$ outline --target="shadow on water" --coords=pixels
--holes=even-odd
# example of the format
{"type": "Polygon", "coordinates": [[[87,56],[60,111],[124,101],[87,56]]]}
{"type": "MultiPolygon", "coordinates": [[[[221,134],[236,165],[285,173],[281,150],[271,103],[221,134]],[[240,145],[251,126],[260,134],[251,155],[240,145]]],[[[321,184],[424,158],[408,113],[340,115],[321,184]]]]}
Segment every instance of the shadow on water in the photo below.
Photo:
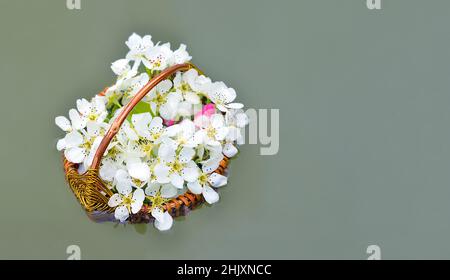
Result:
{"type": "Polygon", "coordinates": [[[143,235],[147,232],[149,225],[144,223],[140,224],[135,224],[133,225],[135,229],[136,232],[143,235]]]}

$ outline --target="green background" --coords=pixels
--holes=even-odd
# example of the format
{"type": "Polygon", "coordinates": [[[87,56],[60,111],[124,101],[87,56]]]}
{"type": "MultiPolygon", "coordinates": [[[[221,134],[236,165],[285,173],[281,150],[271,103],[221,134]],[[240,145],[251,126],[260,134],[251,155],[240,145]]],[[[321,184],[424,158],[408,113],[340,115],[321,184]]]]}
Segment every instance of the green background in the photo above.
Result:
{"type": "Polygon", "coordinates": [[[367,10],[364,0],[245,1],[239,0],[215,1],[81,0],[82,10],[68,10],[64,1],[0,0],[0,94],[1,98],[0,169],[0,258],[67,258],[66,247],[72,244],[80,246],[83,259],[107,258],[158,259],[305,259],[312,258],[367,259],[366,247],[372,244],[380,245],[383,259],[410,258],[450,258],[450,78],[450,1],[382,0],[382,11],[367,10]],[[229,184],[221,193],[221,200],[217,205],[196,210],[185,219],[176,222],[170,232],[160,233],[151,226],[116,226],[112,223],[95,224],[86,217],[64,181],[60,154],[55,150],[56,140],[64,135],[54,124],[54,116],[66,114],[79,97],[91,97],[113,81],[110,63],[126,54],[125,41],[132,32],[152,35],[155,41],[186,43],[195,63],[215,80],[222,80],[237,89],[239,101],[251,108],[280,108],[280,150],[276,156],[260,156],[260,145],[244,145],[238,159],[232,162],[229,184]]]}

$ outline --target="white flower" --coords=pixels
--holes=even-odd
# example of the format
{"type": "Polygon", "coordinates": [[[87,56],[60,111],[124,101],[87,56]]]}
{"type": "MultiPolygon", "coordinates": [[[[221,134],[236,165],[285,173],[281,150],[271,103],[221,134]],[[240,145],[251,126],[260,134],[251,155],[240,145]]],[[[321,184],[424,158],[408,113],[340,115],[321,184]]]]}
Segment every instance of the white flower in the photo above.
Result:
{"type": "Polygon", "coordinates": [[[173,81],[175,90],[181,94],[187,102],[191,104],[200,104],[200,98],[196,91],[199,87],[196,82],[198,76],[198,72],[194,69],[191,69],[183,73],[179,72],[178,71],[173,81]]]}
{"type": "Polygon", "coordinates": [[[180,47],[176,50],[174,51],[172,56],[169,60],[169,63],[170,65],[181,64],[185,63],[191,60],[192,57],[189,54],[186,50],[186,45],[184,44],[180,44],[180,47]]]}
{"type": "Polygon", "coordinates": [[[123,152],[127,151],[132,150],[131,148],[136,148],[130,144],[132,144],[132,142],[138,141],[139,137],[128,120],[126,119],[123,123],[120,129],[116,135],[117,140],[123,148],[123,152]],[[132,147],[130,148],[131,145],[132,147]]]}
{"type": "Polygon", "coordinates": [[[225,112],[229,109],[239,109],[244,107],[241,103],[232,103],[236,97],[236,93],[233,88],[229,88],[222,82],[215,82],[207,89],[207,93],[212,102],[216,104],[216,106],[220,111],[225,112]]]}
{"type": "Polygon", "coordinates": [[[139,188],[133,192],[131,185],[117,185],[117,189],[118,193],[116,193],[109,198],[108,205],[111,207],[116,207],[114,214],[115,218],[123,222],[128,218],[130,213],[134,214],[140,211],[143,204],[144,198],[145,200],[145,195],[143,190],[139,188]]]}
{"type": "Polygon", "coordinates": [[[173,54],[172,50],[170,48],[170,43],[166,43],[162,45],[157,45],[153,47],[148,48],[145,54],[145,59],[142,61],[147,68],[153,70],[162,70],[166,68],[167,68],[169,62],[173,54]]]}
{"type": "Polygon", "coordinates": [[[78,129],[73,127],[71,121],[64,116],[59,116],[55,118],[55,124],[64,131],[66,132],[70,132],[75,129],[78,129]]]}
{"type": "Polygon", "coordinates": [[[121,127],[117,136],[118,141],[124,145],[130,141],[135,142],[136,149],[141,149],[142,154],[141,157],[146,155],[150,157],[154,145],[160,143],[160,137],[163,135],[164,129],[161,118],[159,117],[152,118],[151,114],[147,112],[144,113],[133,114],[131,118],[131,123],[127,120],[125,120],[121,127]]]}
{"type": "Polygon", "coordinates": [[[199,173],[199,169],[195,162],[191,160],[195,154],[195,150],[191,148],[182,148],[178,154],[172,145],[162,143],[159,149],[158,154],[160,161],[154,168],[154,174],[158,183],[164,184],[170,182],[174,186],[179,189],[183,188],[185,182],[194,182],[198,177],[199,173]]]}
{"type": "Polygon", "coordinates": [[[148,99],[153,112],[159,112],[160,116],[164,119],[169,120],[175,118],[179,104],[182,100],[181,94],[176,92],[170,92],[173,83],[169,80],[165,80],[160,82],[157,86],[150,91],[148,95],[148,99]]]}
{"type": "MultiPolygon", "coordinates": [[[[141,180],[131,176],[129,168],[124,169],[123,170],[124,166],[120,166],[117,170],[113,179],[113,185],[117,188],[126,188],[129,186],[136,188],[142,188],[146,183],[147,185],[147,180],[141,180]]],[[[144,179],[146,178],[141,178],[144,179]]]]}
{"type": "MultiPolygon", "coordinates": [[[[112,87],[110,91],[116,91],[118,90],[121,95],[122,95],[128,100],[131,98],[141,89],[149,82],[149,77],[147,73],[141,73],[140,75],[127,79],[120,83],[116,88],[112,87]]],[[[109,90],[108,90],[106,94],[107,96],[109,90]]],[[[123,100],[122,103],[124,103],[123,100]]]]}
{"type": "MultiPolygon", "coordinates": [[[[55,124],[59,127],[66,132],[71,132],[74,130],[80,130],[86,127],[87,123],[90,122],[102,123],[106,117],[107,113],[105,105],[105,99],[101,97],[97,96],[92,99],[92,102],[90,102],[85,99],[77,99],[77,107],[78,111],[75,109],[69,109],[69,116],[70,120],[63,116],[59,116],[55,118],[55,124]]],[[[62,150],[62,143],[58,143],[58,150],[62,150]]]]}
{"type": "Polygon", "coordinates": [[[136,70],[132,70],[129,64],[129,60],[127,59],[119,59],[112,63],[111,66],[112,71],[117,75],[118,75],[118,81],[121,82],[124,80],[131,78],[137,74],[136,70]]]}
{"type": "Polygon", "coordinates": [[[157,145],[160,143],[164,130],[161,117],[152,118],[149,113],[142,113],[140,114],[133,114],[131,118],[131,123],[127,120],[125,120],[117,135],[117,140],[122,146],[126,147],[124,151],[126,158],[143,158],[146,160],[150,160],[154,159],[157,145]]]}
{"type": "Polygon", "coordinates": [[[209,117],[205,116],[201,116],[202,119],[199,123],[202,129],[196,132],[194,136],[198,144],[203,144],[213,146],[220,146],[222,141],[224,140],[227,135],[229,130],[225,125],[224,119],[223,115],[219,114],[214,114],[209,117]]]}
{"type": "Polygon", "coordinates": [[[130,177],[122,176],[122,181],[132,185],[139,188],[146,184],[149,180],[151,176],[151,172],[149,164],[141,158],[142,152],[136,144],[131,141],[130,140],[122,151],[123,162],[125,163],[126,175],[130,177]]]}
{"type": "Polygon", "coordinates": [[[158,144],[161,134],[162,136],[163,128],[162,119],[159,117],[152,118],[151,113],[143,113],[139,114],[132,114],[132,123],[136,131],[138,136],[145,139],[158,144]]]}
{"type": "Polygon", "coordinates": [[[165,139],[167,143],[167,141],[174,141],[174,147],[180,146],[185,147],[194,148],[196,145],[194,137],[195,129],[195,125],[190,119],[184,119],[181,123],[177,124],[171,126],[166,129],[165,135],[169,136],[171,140],[165,139]]]}
{"type": "Polygon", "coordinates": [[[129,174],[133,179],[132,178],[133,184],[137,187],[141,187],[147,183],[150,178],[151,174],[151,171],[149,165],[145,162],[139,160],[136,160],[132,161],[128,161],[126,165],[129,174]]]}
{"type": "MultiPolygon", "coordinates": [[[[75,122],[76,126],[73,125],[71,121],[64,116],[59,116],[55,118],[55,124],[64,131],[68,133],[73,132],[71,131],[81,129],[83,128],[79,125],[82,123],[76,121],[79,120],[79,117],[75,122]]],[[[60,151],[64,149],[66,145],[65,140],[64,138],[58,140],[57,145],[57,150],[60,151]]],[[[74,110],[76,114],[73,113],[69,115],[71,118],[75,116],[79,116],[75,109],[71,109],[71,111],[74,110]]]]}
{"type": "Polygon", "coordinates": [[[105,97],[108,108],[109,107],[114,104],[120,108],[122,105],[118,102],[123,96],[122,104],[126,104],[134,95],[148,83],[149,78],[147,73],[142,73],[137,76],[131,76],[136,73],[131,70],[131,74],[117,81],[116,84],[108,88],[105,93],[105,97]]]}
{"type": "Polygon", "coordinates": [[[148,50],[149,49],[154,46],[154,45],[151,39],[152,37],[149,35],[142,37],[135,33],[133,33],[128,39],[125,44],[129,47],[130,51],[127,53],[126,58],[130,60],[134,60],[133,70],[137,70],[142,60],[147,62],[145,55],[148,50]]]}
{"type": "Polygon", "coordinates": [[[169,184],[164,184],[162,185],[158,183],[151,183],[145,190],[145,194],[146,194],[151,203],[151,213],[155,220],[154,225],[158,230],[163,231],[170,229],[173,223],[173,219],[168,212],[164,211],[163,205],[168,199],[173,197],[177,195],[177,189],[173,185],[169,184]]]}
{"type": "MultiPolygon", "coordinates": [[[[108,113],[107,113],[105,104],[106,102],[105,98],[101,96],[95,96],[90,103],[85,99],[78,99],[76,103],[77,105],[77,110],[79,111],[81,120],[79,121],[83,124],[89,121],[93,122],[102,123],[105,119],[108,113]]],[[[72,116],[71,119],[73,118],[76,119],[76,116],[72,116]]]]}
{"type": "Polygon", "coordinates": [[[115,179],[116,174],[119,170],[123,168],[122,162],[119,162],[114,160],[110,158],[103,158],[101,162],[101,167],[100,165],[99,172],[100,178],[104,180],[104,181],[111,182],[115,179]]]}
{"type": "Polygon", "coordinates": [[[202,171],[196,181],[190,182],[187,183],[187,186],[190,191],[195,194],[202,194],[205,199],[209,204],[213,204],[219,200],[219,195],[212,187],[216,188],[221,187],[227,184],[227,177],[217,173],[210,173],[218,168],[223,156],[218,156],[210,159],[203,164],[202,171]]]}
{"type": "Polygon", "coordinates": [[[87,126],[87,130],[80,131],[74,130],[68,133],[64,138],[59,141],[59,149],[62,150],[64,149],[64,154],[68,161],[75,163],[82,163],[84,160],[86,166],[89,166],[96,151],[100,143],[103,138],[101,135],[103,132],[101,125],[93,122],[89,122],[87,126]]]}

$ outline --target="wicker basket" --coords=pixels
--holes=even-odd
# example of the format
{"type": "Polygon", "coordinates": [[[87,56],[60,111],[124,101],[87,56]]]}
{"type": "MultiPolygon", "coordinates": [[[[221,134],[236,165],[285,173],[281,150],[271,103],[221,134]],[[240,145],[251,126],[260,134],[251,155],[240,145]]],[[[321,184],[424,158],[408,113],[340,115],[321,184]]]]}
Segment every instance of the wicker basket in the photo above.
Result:
{"type": "MultiPolygon", "coordinates": [[[[94,157],[90,168],[83,174],[78,173],[78,164],[70,162],[63,156],[65,175],[71,189],[89,217],[96,222],[109,221],[115,221],[114,214],[114,209],[108,206],[108,202],[113,193],[102,180],[99,175],[99,169],[102,158],[109,144],[118,132],[122,124],[135,106],[141,101],[147,93],[163,80],[173,75],[179,71],[186,71],[193,68],[200,72],[197,67],[190,63],[185,63],[172,66],[164,70],[149,81],[131,100],[123,109],[106,133],[94,157]]],[[[191,210],[202,204],[204,201],[202,194],[194,194],[188,191],[183,194],[164,203],[163,207],[171,216],[176,217],[181,215],[185,215],[191,210]]],[[[150,213],[151,205],[145,204],[137,214],[130,214],[129,223],[146,223],[151,222],[153,218],[150,213]]],[[[224,174],[228,165],[229,159],[224,157],[215,173],[224,174]]],[[[103,95],[105,91],[99,94],[103,95]]]]}

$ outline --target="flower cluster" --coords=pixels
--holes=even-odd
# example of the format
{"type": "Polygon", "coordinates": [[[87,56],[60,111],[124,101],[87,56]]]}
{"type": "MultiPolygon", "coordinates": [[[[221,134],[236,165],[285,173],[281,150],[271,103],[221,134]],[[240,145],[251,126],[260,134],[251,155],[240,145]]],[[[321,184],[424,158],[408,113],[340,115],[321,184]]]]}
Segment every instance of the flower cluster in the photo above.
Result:
{"type": "MultiPolygon", "coordinates": [[[[108,147],[102,159],[99,173],[101,178],[114,194],[109,201],[109,206],[115,208],[114,217],[123,223],[128,220],[131,214],[135,214],[144,209],[154,217],[154,225],[160,230],[167,230],[172,226],[173,220],[170,214],[164,210],[164,204],[172,198],[187,191],[196,194],[201,194],[209,205],[219,201],[219,196],[215,189],[227,184],[227,177],[214,172],[225,156],[229,158],[237,154],[236,144],[242,136],[240,131],[249,121],[242,109],[244,105],[234,102],[236,95],[235,90],[226,86],[223,82],[213,82],[194,68],[184,72],[179,72],[158,84],[134,109],[108,147]]],[[[55,123],[67,134],[57,142],[57,149],[63,152],[68,161],[79,164],[79,173],[85,172],[90,166],[95,153],[106,132],[122,109],[151,78],[170,66],[187,62],[191,59],[184,44],[173,52],[168,44],[153,43],[149,35],[142,37],[133,33],[126,42],[129,51],[125,58],[112,63],[111,68],[117,76],[116,83],[107,89],[103,96],[97,95],[89,101],[85,99],[76,100],[76,109],[69,110],[69,118],[61,116],[55,118],[55,123]]]]}

